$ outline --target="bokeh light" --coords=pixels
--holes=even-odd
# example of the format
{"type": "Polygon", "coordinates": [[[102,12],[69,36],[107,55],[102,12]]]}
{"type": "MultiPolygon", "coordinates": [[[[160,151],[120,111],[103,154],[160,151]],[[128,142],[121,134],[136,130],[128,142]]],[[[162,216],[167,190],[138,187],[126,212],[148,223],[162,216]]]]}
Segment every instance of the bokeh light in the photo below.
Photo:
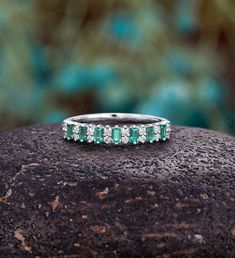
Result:
{"type": "Polygon", "coordinates": [[[142,2],[130,0],[120,1],[114,0],[94,1],[47,1],[43,0],[29,1],[24,0],[14,1],[1,0],[0,13],[0,99],[1,131],[21,126],[58,122],[71,115],[100,112],[136,112],[153,114],[166,117],[174,124],[210,128],[235,135],[235,90],[233,84],[235,80],[235,47],[234,42],[235,3],[231,1],[178,0],[173,2],[171,0],[159,1],[149,0],[142,2]]]}

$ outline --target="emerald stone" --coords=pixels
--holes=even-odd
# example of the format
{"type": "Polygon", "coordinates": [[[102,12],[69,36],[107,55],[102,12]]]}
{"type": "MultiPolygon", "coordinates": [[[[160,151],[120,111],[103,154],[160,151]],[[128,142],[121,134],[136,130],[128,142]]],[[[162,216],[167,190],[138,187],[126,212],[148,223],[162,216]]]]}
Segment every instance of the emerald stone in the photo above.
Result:
{"type": "Polygon", "coordinates": [[[164,141],[165,139],[166,141],[166,136],[167,130],[166,129],[166,125],[160,125],[160,140],[164,141]]]}
{"type": "Polygon", "coordinates": [[[112,143],[117,144],[119,144],[121,141],[121,129],[119,128],[113,128],[112,131],[112,143]]]}
{"type": "Polygon", "coordinates": [[[96,127],[94,130],[94,142],[97,143],[102,143],[104,140],[104,128],[96,127]]]}
{"type": "Polygon", "coordinates": [[[155,137],[154,127],[146,127],[146,142],[153,142],[154,141],[155,137]]]}
{"type": "Polygon", "coordinates": [[[130,128],[130,138],[129,136],[130,143],[138,143],[139,141],[139,129],[137,128],[130,128]]]}
{"type": "Polygon", "coordinates": [[[87,140],[87,127],[85,126],[79,126],[79,133],[78,131],[79,137],[79,141],[82,142],[86,142],[87,140]]]}
{"type": "Polygon", "coordinates": [[[68,140],[72,140],[74,138],[73,134],[73,130],[74,126],[73,124],[67,124],[67,138],[68,140]]]}

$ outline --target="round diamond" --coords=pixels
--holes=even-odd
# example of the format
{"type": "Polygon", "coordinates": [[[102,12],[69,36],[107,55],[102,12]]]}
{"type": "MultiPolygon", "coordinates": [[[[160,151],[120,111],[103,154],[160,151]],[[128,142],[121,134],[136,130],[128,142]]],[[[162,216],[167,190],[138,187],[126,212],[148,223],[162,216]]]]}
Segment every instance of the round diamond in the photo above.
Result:
{"type": "Polygon", "coordinates": [[[141,125],[139,129],[139,134],[141,135],[145,135],[146,133],[146,129],[144,125],[141,125]]]}
{"type": "Polygon", "coordinates": [[[159,134],[160,132],[160,126],[158,125],[154,125],[154,130],[156,134],[159,134]]]}
{"type": "Polygon", "coordinates": [[[171,131],[170,124],[168,122],[166,126],[166,131],[169,132],[171,131]]]}
{"type": "Polygon", "coordinates": [[[122,141],[125,145],[126,144],[129,142],[129,138],[127,136],[123,136],[125,137],[122,137],[122,141]]]}
{"type": "Polygon", "coordinates": [[[74,126],[73,131],[73,132],[77,134],[79,131],[79,126],[78,125],[74,126]]]}
{"type": "Polygon", "coordinates": [[[170,137],[171,127],[170,129],[170,125],[169,122],[166,126],[166,138],[169,139],[170,137]]]}
{"type": "Polygon", "coordinates": [[[157,143],[160,139],[160,134],[158,132],[155,136],[155,141],[157,141],[157,143]]]}
{"type": "Polygon", "coordinates": [[[125,135],[125,137],[129,137],[130,133],[129,135],[129,130],[127,126],[123,126],[121,129],[122,134],[123,138],[125,135]]]}
{"type": "Polygon", "coordinates": [[[143,135],[139,137],[141,138],[139,139],[141,143],[144,143],[146,139],[147,138],[143,135]]]}
{"type": "Polygon", "coordinates": [[[94,134],[94,130],[95,126],[93,125],[89,125],[88,128],[88,132],[87,130],[88,135],[93,135],[94,134]]]}
{"type": "Polygon", "coordinates": [[[104,129],[104,136],[111,136],[112,135],[112,131],[110,126],[106,126],[104,129]]]}
{"type": "Polygon", "coordinates": [[[74,135],[74,141],[78,141],[79,140],[79,136],[76,132],[74,135]]]}
{"type": "Polygon", "coordinates": [[[105,137],[104,138],[104,142],[108,144],[111,142],[111,137],[107,136],[105,137]]]}
{"type": "Polygon", "coordinates": [[[88,135],[87,139],[89,143],[93,142],[94,138],[93,136],[89,135],[88,135]]]}

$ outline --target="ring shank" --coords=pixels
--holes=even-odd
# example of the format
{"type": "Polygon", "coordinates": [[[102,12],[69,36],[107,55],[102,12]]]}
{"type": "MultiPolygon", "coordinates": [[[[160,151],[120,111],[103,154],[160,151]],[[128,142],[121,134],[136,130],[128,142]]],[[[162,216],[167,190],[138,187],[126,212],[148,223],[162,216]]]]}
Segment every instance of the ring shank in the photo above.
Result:
{"type": "Polygon", "coordinates": [[[109,122],[119,122],[124,123],[122,122],[142,123],[152,123],[161,122],[166,121],[164,122],[169,122],[169,121],[163,118],[155,116],[149,115],[138,114],[126,113],[98,113],[94,114],[91,114],[75,116],[67,119],[67,121],[78,122],[82,123],[99,122],[104,122],[102,121],[109,122]]]}

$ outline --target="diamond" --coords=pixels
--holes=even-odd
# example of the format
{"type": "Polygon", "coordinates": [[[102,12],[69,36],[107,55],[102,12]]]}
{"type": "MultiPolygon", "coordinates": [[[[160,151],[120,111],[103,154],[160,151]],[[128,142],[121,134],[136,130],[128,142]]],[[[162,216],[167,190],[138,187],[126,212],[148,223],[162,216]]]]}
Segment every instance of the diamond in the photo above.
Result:
{"type": "Polygon", "coordinates": [[[146,141],[146,136],[145,135],[141,135],[140,138],[140,142],[143,143],[146,141]]]}
{"type": "Polygon", "coordinates": [[[111,143],[111,137],[107,136],[105,137],[104,138],[104,142],[108,144],[111,143]]]}
{"type": "Polygon", "coordinates": [[[135,144],[139,142],[139,128],[133,127],[131,128],[130,129],[130,143],[131,143],[135,144]]]}
{"type": "Polygon", "coordinates": [[[78,141],[79,139],[79,135],[76,133],[74,133],[74,141],[78,141]]]}
{"type": "Polygon", "coordinates": [[[166,128],[166,138],[169,139],[170,137],[171,128],[170,127],[170,123],[167,123],[166,128]]]}
{"type": "Polygon", "coordinates": [[[126,136],[129,137],[130,133],[129,135],[129,130],[127,126],[124,126],[121,128],[122,136],[126,136]]]}
{"type": "Polygon", "coordinates": [[[154,124],[154,128],[155,134],[160,134],[160,127],[157,123],[155,126],[154,124]]]}
{"type": "Polygon", "coordinates": [[[159,142],[160,138],[160,134],[158,133],[156,134],[155,135],[155,141],[159,142]]]}
{"type": "Polygon", "coordinates": [[[121,141],[121,128],[118,128],[117,126],[113,128],[112,129],[112,143],[117,144],[119,144],[121,141]]]}
{"type": "Polygon", "coordinates": [[[146,133],[145,126],[143,125],[142,124],[139,128],[139,134],[141,135],[145,135],[146,133]]]}
{"type": "Polygon", "coordinates": [[[87,137],[87,141],[90,143],[94,141],[94,137],[92,135],[88,135],[87,137]]]}
{"type": "Polygon", "coordinates": [[[63,122],[62,127],[62,129],[64,133],[64,137],[66,140],[67,136],[67,123],[65,122],[63,122]]]}
{"type": "Polygon", "coordinates": [[[74,133],[78,133],[79,131],[79,126],[77,124],[75,127],[74,125],[73,131],[74,133]]]}
{"type": "Polygon", "coordinates": [[[79,141],[82,142],[88,141],[87,140],[87,126],[79,126],[79,141]]]}
{"type": "Polygon", "coordinates": [[[104,140],[104,128],[100,127],[95,127],[94,134],[94,142],[97,143],[102,143],[104,140]]]}
{"type": "Polygon", "coordinates": [[[148,142],[152,143],[154,141],[155,137],[155,131],[153,126],[149,127],[146,127],[146,142],[148,142]]]}
{"type": "Polygon", "coordinates": [[[89,135],[93,135],[94,134],[94,130],[95,126],[91,124],[88,126],[87,134],[89,135]]]}
{"type": "Polygon", "coordinates": [[[104,129],[104,136],[111,136],[112,134],[112,130],[110,126],[106,126],[104,129]]]}
{"type": "Polygon", "coordinates": [[[129,142],[129,138],[127,136],[123,136],[122,138],[122,142],[125,144],[127,144],[129,142]]]}
{"type": "Polygon", "coordinates": [[[68,140],[72,140],[73,138],[73,129],[74,125],[72,124],[67,124],[67,131],[66,136],[68,140]]]}

